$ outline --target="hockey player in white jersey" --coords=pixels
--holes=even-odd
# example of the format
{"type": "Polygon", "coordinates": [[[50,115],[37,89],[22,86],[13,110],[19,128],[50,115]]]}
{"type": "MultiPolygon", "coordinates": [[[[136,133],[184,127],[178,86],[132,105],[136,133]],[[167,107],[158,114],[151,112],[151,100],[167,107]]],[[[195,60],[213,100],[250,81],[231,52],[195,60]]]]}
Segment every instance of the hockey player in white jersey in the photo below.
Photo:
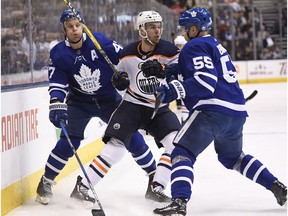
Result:
{"type": "MultiPolygon", "coordinates": [[[[158,162],[156,172],[152,172],[149,177],[150,179],[145,198],[161,202],[170,202],[171,198],[164,193],[165,188],[170,179],[171,167],[170,155],[174,147],[172,141],[177,132],[180,127],[180,123],[177,117],[169,108],[167,103],[162,105],[153,119],[151,119],[155,104],[155,98],[154,94],[156,89],[164,79],[163,72],[161,72],[161,77],[148,75],[150,63],[158,61],[163,64],[168,64],[177,63],[179,51],[177,47],[171,43],[161,39],[163,27],[162,18],[159,13],[152,11],[142,11],[137,18],[137,27],[142,40],[133,43],[123,48],[118,66],[119,74],[114,74],[112,80],[114,84],[129,79],[130,83],[125,86],[127,89],[124,94],[122,103],[118,107],[110,118],[103,140],[107,146],[116,146],[119,150],[114,154],[117,160],[110,158],[115,163],[109,163],[112,165],[119,161],[124,156],[125,148],[129,149],[133,148],[130,143],[132,135],[140,128],[145,130],[154,137],[157,144],[160,147],[164,146],[165,150],[158,162]],[[142,69],[143,63],[150,61],[145,66],[147,74],[143,73],[142,69]]],[[[98,174],[93,168],[94,166],[92,162],[87,172],[94,186],[97,182],[98,174]]],[[[82,183],[87,186],[87,182],[83,178],[82,183]]]]}
{"type": "Polygon", "coordinates": [[[156,90],[164,94],[163,102],[168,103],[178,98],[183,100],[190,113],[188,118],[176,136],[174,140],[175,147],[171,155],[172,163],[171,186],[172,197],[173,201],[167,207],[154,209],[154,213],[167,216],[178,215],[186,215],[186,206],[191,196],[194,177],[194,164],[198,155],[202,152],[214,141],[214,146],[220,163],[228,169],[234,170],[238,172],[249,179],[254,181],[273,193],[279,205],[284,205],[287,200],[287,187],[283,184],[258,160],[249,154],[245,154],[242,150],[242,134],[243,126],[248,116],[245,105],[245,99],[236,78],[236,69],[227,51],[214,37],[209,34],[212,22],[210,14],[208,10],[204,8],[194,8],[185,12],[180,16],[179,24],[183,29],[183,34],[188,42],[181,51],[179,58],[179,80],[173,80],[167,85],[161,86],[156,90]]]}
{"type": "MultiPolygon", "coordinates": [[[[62,121],[66,123],[66,128],[68,132],[72,143],[77,151],[84,136],[84,131],[86,126],[92,117],[98,117],[103,121],[107,123],[112,113],[122,100],[122,98],[118,93],[111,81],[113,73],[112,69],[95,46],[91,39],[84,33],[80,22],[70,10],[64,10],[61,15],[60,22],[62,23],[65,39],[56,45],[50,52],[49,77],[50,111],[49,116],[50,120],[56,127],[60,127],[59,123],[62,121]]],[[[73,157],[73,152],[66,138],[62,132],[58,141],[48,157],[45,168],[45,172],[38,185],[36,201],[47,206],[52,196],[52,187],[55,183],[54,180],[65,166],[69,158],[73,157]]],[[[148,174],[156,171],[156,163],[150,150],[140,133],[136,131],[131,140],[133,144],[128,150],[141,168],[148,174]]],[[[91,166],[98,175],[92,180],[97,181],[103,178],[108,171],[110,167],[118,158],[117,153],[123,151],[121,147],[105,145],[100,155],[95,158],[94,162],[91,166]]],[[[119,56],[122,46],[116,42],[107,38],[101,32],[92,32],[113,64],[117,65],[119,61],[119,56]]],[[[88,185],[81,185],[81,176],[78,176],[75,189],[70,197],[95,202],[94,198],[90,197],[88,193],[88,185]]],[[[114,82],[115,87],[120,88],[130,82],[128,80],[123,80],[120,82],[114,82]]],[[[78,10],[77,13],[81,18],[82,16],[78,10]]]]}

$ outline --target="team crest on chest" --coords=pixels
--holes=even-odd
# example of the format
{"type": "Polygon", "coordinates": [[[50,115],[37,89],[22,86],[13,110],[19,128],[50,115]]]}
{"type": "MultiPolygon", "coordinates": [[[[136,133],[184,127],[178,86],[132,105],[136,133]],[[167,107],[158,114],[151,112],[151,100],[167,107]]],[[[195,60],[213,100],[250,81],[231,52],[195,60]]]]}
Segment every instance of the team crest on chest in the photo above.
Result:
{"type": "Polygon", "coordinates": [[[90,68],[84,64],[82,64],[80,68],[79,75],[74,75],[75,80],[77,81],[82,91],[89,93],[92,93],[96,91],[101,87],[100,80],[100,73],[101,73],[99,69],[97,69],[92,72],[90,68]]]}
{"type": "Polygon", "coordinates": [[[136,83],[138,88],[142,93],[150,95],[154,93],[156,90],[158,86],[159,88],[160,83],[156,77],[154,76],[146,77],[144,76],[142,71],[140,71],[137,75],[136,79],[136,83]]]}

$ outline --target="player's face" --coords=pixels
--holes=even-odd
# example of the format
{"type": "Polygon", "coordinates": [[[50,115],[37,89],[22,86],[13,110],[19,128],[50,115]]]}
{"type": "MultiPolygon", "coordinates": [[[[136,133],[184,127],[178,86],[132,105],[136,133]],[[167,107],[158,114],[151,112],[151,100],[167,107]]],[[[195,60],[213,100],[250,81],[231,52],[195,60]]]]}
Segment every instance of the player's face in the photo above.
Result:
{"type": "Polygon", "coordinates": [[[82,36],[83,30],[81,25],[78,19],[77,18],[73,18],[68,20],[65,22],[65,28],[66,36],[70,42],[76,42],[80,40],[82,36]]]}
{"type": "Polygon", "coordinates": [[[160,43],[159,42],[161,38],[162,30],[162,23],[160,22],[152,22],[150,23],[146,23],[145,30],[146,28],[147,35],[148,37],[152,42],[154,44],[160,43]]]}
{"type": "Polygon", "coordinates": [[[181,34],[185,39],[187,41],[191,40],[189,39],[192,38],[196,37],[198,33],[197,28],[196,26],[192,26],[188,29],[189,30],[185,29],[185,27],[181,26],[181,34]],[[189,34],[189,38],[188,36],[189,34]]]}

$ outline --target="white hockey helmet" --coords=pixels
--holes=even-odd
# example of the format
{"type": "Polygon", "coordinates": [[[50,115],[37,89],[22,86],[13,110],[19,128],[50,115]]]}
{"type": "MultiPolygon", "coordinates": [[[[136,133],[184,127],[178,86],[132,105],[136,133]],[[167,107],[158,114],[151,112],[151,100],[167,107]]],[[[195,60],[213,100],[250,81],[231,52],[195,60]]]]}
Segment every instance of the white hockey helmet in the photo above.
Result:
{"type": "Polygon", "coordinates": [[[140,30],[141,27],[144,27],[145,30],[145,24],[151,22],[161,22],[162,24],[162,19],[161,15],[157,12],[152,10],[148,11],[144,11],[139,13],[137,19],[137,30],[140,30]]]}
{"type": "Polygon", "coordinates": [[[174,44],[177,45],[185,45],[187,42],[183,36],[177,36],[174,40],[174,44]]]}

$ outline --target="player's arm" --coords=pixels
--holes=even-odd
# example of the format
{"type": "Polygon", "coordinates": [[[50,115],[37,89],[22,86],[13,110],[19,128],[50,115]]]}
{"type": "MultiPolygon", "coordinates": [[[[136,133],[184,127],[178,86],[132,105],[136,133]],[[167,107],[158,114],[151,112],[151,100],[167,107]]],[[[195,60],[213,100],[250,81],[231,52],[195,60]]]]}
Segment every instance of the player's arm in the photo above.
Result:
{"type": "Polygon", "coordinates": [[[63,121],[66,125],[68,119],[67,112],[67,105],[64,101],[68,92],[68,80],[67,76],[61,67],[57,67],[56,59],[54,64],[52,59],[51,62],[48,67],[49,83],[50,104],[49,107],[49,118],[52,124],[53,123],[56,127],[60,128],[60,121],[63,121]]]}
{"type": "Polygon", "coordinates": [[[105,52],[108,57],[114,65],[117,65],[119,62],[120,57],[120,53],[123,48],[123,46],[117,42],[111,39],[108,39],[104,34],[97,32],[98,33],[93,33],[94,37],[97,38],[97,39],[101,45],[102,48],[105,52]]]}

